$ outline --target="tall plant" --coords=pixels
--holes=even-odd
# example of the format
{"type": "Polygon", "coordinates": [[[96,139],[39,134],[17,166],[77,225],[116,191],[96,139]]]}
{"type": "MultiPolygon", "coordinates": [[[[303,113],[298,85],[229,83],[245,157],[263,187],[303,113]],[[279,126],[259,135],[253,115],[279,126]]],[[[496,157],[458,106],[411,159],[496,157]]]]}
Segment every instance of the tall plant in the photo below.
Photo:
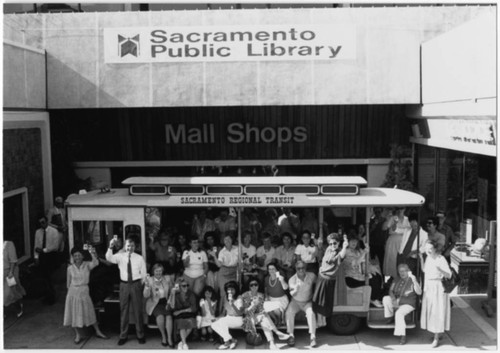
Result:
{"type": "Polygon", "coordinates": [[[384,187],[396,188],[411,191],[415,191],[415,187],[413,181],[411,154],[411,147],[406,145],[392,144],[390,146],[390,152],[391,160],[389,163],[388,170],[386,174],[385,179],[381,186],[384,187]]]}

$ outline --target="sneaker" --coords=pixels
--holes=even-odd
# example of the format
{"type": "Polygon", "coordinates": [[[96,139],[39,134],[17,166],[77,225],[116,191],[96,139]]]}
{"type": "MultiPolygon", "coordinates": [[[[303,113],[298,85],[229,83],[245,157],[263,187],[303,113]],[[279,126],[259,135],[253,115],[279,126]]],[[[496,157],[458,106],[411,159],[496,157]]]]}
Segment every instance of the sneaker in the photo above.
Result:
{"type": "Polygon", "coordinates": [[[187,344],[183,344],[183,348],[181,349],[185,350],[189,350],[189,348],[187,344]]]}
{"type": "Polygon", "coordinates": [[[230,347],[229,348],[231,349],[235,349],[237,345],[237,341],[236,339],[232,339],[230,343],[230,347]]]}
{"type": "Polygon", "coordinates": [[[181,342],[179,342],[177,348],[177,350],[183,350],[183,343],[181,342]]]}
{"type": "Polygon", "coordinates": [[[370,303],[374,306],[378,308],[383,308],[383,304],[378,300],[371,300],[370,303]]]}
{"type": "Polygon", "coordinates": [[[231,343],[231,341],[226,341],[228,342],[225,342],[218,347],[219,350],[225,350],[230,349],[231,343]]]}

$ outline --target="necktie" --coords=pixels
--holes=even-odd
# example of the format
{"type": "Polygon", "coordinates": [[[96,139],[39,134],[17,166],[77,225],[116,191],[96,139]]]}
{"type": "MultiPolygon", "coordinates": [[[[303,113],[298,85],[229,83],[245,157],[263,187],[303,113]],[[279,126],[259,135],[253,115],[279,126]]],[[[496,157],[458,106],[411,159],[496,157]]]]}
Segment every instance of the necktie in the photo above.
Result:
{"type": "Polygon", "coordinates": [[[43,229],[43,236],[42,245],[42,249],[45,249],[46,247],[46,243],[47,239],[46,238],[46,229],[43,229]]]}
{"type": "Polygon", "coordinates": [[[128,278],[128,282],[129,284],[132,283],[133,278],[132,277],[132,272],[131,259],[131,255],[129,255],[128,260],[127,266],[128,278]]]}

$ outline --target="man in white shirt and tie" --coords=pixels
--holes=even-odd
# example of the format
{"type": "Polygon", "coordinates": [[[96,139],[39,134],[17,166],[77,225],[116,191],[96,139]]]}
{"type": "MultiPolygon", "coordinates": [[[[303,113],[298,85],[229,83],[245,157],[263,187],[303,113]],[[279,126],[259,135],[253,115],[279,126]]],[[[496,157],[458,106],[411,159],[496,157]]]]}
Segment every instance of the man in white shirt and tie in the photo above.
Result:
{"type": "Polygon", "coordinates": [[[136,241],[133,237],[127,237],[125,245],[125,251],[113,254],[113,249],[115,245],[116,239],[112,239],[106,255],[106,260],[110,262],[118,265],[120,276],[120,292],[119,296],[120,302],[120,333],[118,345],[123,345],[127,340],[129,324],[129,311],[131,310],[134,318],[138,343],[145,344],[143,316],[143,299],[142,286],[147,274],[145,261],[141,255],[135,253],[136,241]]]}

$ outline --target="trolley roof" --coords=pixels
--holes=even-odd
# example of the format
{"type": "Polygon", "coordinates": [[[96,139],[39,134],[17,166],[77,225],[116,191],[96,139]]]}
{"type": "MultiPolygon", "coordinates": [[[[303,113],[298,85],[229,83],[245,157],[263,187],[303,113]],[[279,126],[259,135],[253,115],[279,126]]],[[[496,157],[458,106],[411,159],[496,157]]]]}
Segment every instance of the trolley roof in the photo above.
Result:
{"type": "Polygon", "coordinates": [[[367,185],[367,181],[363,178],[358,176],[318,176],[304,177],[290,176],[270,177],[262,176],[240,177],[218,177],[131,177],[126,179],[121,183],[124,185],[181,185],[185,184],[194,185],[283,185],[287,184],[302,185],[317,185],[328,184],[351,185],[359,185],[357,186],[367,185]]]}
{"type": "MultiPolygon", "coordinates": [[[[385,207],[408,206],[422,206],[425,201],[425,197],[412,192],[398,189],[382,188],[361,188],[359,194],[354,196],[313,196],[305,195],[281,196],[271,195],[249,196],[244,195],[236,196],[219,196],[215,195],[203,196],[170,196],[166,195],[158,196],[131,196],[128,189],[113,189],[109,192],[91,191],[82,195],[70,195],[66,202],[69,207],[364,207],[380,206],[385,207]]],[[[253,180],[256,178],[248,178],[253,180]]]]}

